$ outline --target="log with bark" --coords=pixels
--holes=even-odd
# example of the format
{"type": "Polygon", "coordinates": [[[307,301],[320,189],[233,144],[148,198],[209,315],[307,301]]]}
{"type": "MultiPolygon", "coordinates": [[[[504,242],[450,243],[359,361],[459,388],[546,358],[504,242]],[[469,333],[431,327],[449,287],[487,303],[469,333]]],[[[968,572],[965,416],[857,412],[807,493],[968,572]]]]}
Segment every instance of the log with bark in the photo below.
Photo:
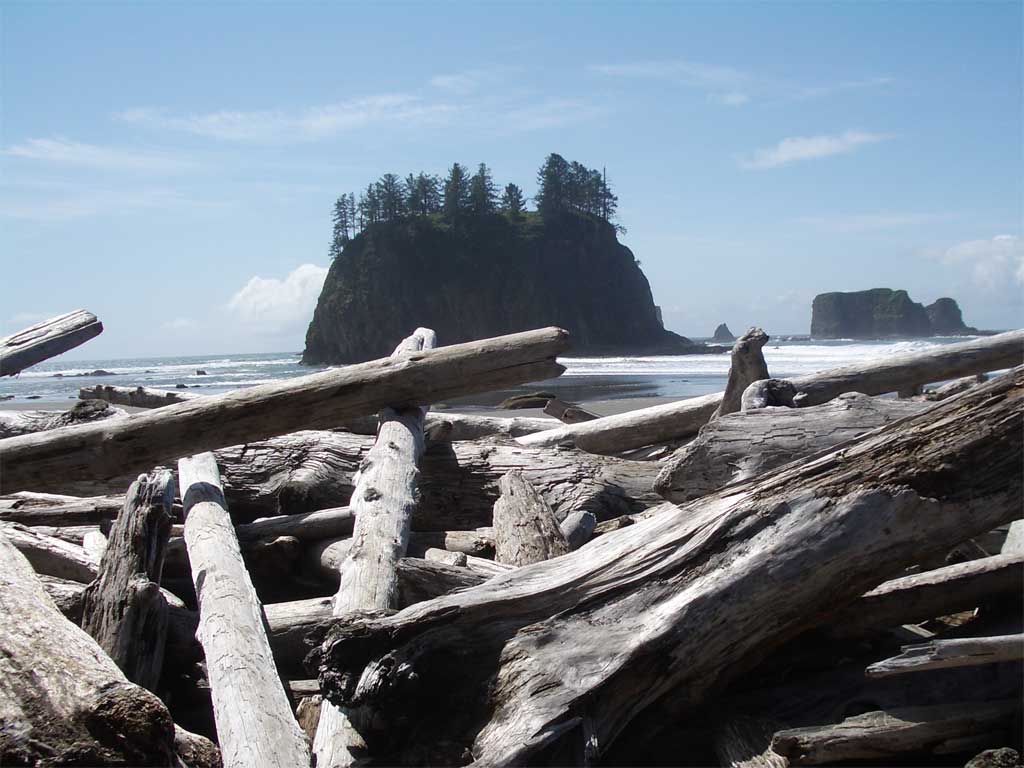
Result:
{"type": "Polygon", "coordinates": [[[756,381],[770,378],[768,369],[761,350],[770,338],[761,328],[750,328],[735,342],[731,354],[731,362],[726,387],[721,400],[713,416],[713,420],[725,415],[737,412],[741,409],[742,396],[749,385],[756,381]]]}
{"type": "Polygon", "coordinates": [[[79,346],[102,332],[103,326],[96,316],[84,310],[77,310],[55,317],[0,339],[0,376],[12,376],[31,366],[79,346]]]}
{"type": "Polygon", "coordinates": [[[568,348],[568,334],[559,328],[548,328],[430,350],[345,367],[169,406],[116,420],[59,429],[0,440],[0,492],[59,488],[62,482],[84,479],[107,479],[147,470],[162,461],[249,440],[260,440],[302,429],[333,427],[354,416],[362,416],[385,407],[420,406],[439,399],[475,393],[509,385],[559,376],[563,370],[554,357],[568,348]]]}
{"type": "Polygon", "coordinates": [[[185,511],[185,538],[200,609],[198,635],[205,653],[220,748],[225,766],[284,765],[308,765],[309,749],[292,713],[276,669],[264,628],[262,609],[244,566],[235,533],[228,514],[214,457],[208,453],[179,460],[179,485],[185,511]]]}
{"type": "Polygon", "coordinates": [[[72,425],[89,423],[106,419],[128,417],[126,412],[102,401],[77,402],[71,409],[64,411],[0,411],[0,439],[49,430],[72,425]]]}
{"type": "Polygon", "coordinates": [[[834,448],[841,443],[896,420],[922,411],[931,406],[926,403],[869,397],[858,393],[846,393],[823,405],[803,408],[765,408],[732,414],[715,420],[702,428],[697,438],[666,460],[655,482],[655,489],[664,497],[673,501],[687,501],[705,495],[734,482],[750,478],[794,460],[834,448]]]}
{"type": "MultiPolygon", "coordinates": [[[[912,383],[924,383],[1008,368],[1024,363],[1024,329],[985,338],[947,345],[920,352],[889,356],[872,363],[835,369],[791,379],[803,406],[822,404],[846,392],[860,392],[867,395],[877,395],[896,391],[912,383]]],[[[531,446],[549,446],[571,444],[585,451],[608,454],[694,435],[709,420],[721,402],[722,394],[717,393],[601,418],[590,422],[560,427],[519,438],[520,444],[531,446]]]]}
{"type": "Polygon", "coordinates": [[[310,657],[326,697],[338,705],[370,707],[384,731],[366,734],[373,754],[384,760],[457,761],[467,748],[476,762],[497,765],[521,764],[560,739],[579,740],[585,756],[597,757],[642,708],[664,697],[680,712],[699,706],[706,696],[773,648],[919,559],[1014,518],[1022,504],[1020,415],[1024,388],[1024,368],[929,410],[846,444],[840,451],[797,463],[606,535],[570,556],[527,566],[476,587],[408,608],[391,617],[353,617],[337,620],[310,657]]]}
{"type": "Polygon", "coordinates": [[[82,626],[110,656],[130,681],[154,691],[160,679],[166,643],[168,605],[159,587],[163,566],[164,551],[170,534],[175,486],[170,471],[148,476],[143,474],[129,488],[123,509],[114,524],[95,580],[85,590],[82,619],[82,626]]]}

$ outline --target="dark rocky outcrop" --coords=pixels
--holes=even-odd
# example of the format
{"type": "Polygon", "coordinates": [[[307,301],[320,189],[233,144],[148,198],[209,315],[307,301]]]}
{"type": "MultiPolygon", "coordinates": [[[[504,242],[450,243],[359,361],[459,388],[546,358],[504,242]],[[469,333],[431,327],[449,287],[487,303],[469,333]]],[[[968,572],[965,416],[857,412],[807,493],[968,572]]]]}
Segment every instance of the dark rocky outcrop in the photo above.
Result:
{"type": "Polygon", "coordinates": [[[571,332],[572,355],[681,354],[715,350],[663,329],[647,280],[630,250],[618,242],[613,226],[593,217],[565,214],[545,219],[534,213],[515,218],[495,214],[452,221],[439,217],[424,217],[370,226],[348,243],[331,265],[308,330],[302,362],[309,364],[352,363],[387,356],[415,326],[432,327],[445,345],[551,325],[561,326],[571,332]]]}
{"type": "Polygon", "coordinates": [[[975,329],[964,325],[959,307],[953,299],[941,298],[927,308],[911,299],[905,290],[894,290],[886,288],[877,288],[865,291],[824,293],[815,297],[812,307],[811,336],[815,338],[850,338],[869,339],[899,337],[920,337],[977,333],[975,329]]]}
{"type": "Polygon", "coordinates": [[[712,340],[719,343],[731,343],[737,339],[725,323],[721,323],[715,330],[712,340]]]}

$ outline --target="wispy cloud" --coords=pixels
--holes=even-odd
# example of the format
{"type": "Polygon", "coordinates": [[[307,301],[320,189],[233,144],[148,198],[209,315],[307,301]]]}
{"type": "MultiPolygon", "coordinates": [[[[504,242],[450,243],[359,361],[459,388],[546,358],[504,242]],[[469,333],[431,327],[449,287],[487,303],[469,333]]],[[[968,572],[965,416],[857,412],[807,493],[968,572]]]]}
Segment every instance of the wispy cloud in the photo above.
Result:
{"type": "Polygon", "coordinates": [[[556,99],[544,99],[535,103],[524,103],[514,106],[510,105],[491,114],[486,120],[504,132],[523,132],[546,129],[595,119],[606,113],[605,108],[583,99],[556,99]]]}
{"type": "Polygon", "coordinates": [[[49,223],[56,223],[100,216],[125,216],[153,210],[166,210],[174,208],[213,210],[225,207],[223,203],[195,199],[174,188],[155,186],[127,187],[123,189],[69,184],[50,185],[45,188],[22,184],[6,186],[0,193],[0,218],[4,218],[49,223]]]}
{"type": "Polygon", "coordinates": [[[308,263],[296,268],[283,279],[254,276],[228,302],[227,309],[247,327],[256,332],[265,333],[283,333],[298,329],[310,320],[327,273],[327,268],[308,263]]]}
{"type": "Polygon", "coordinates": [[[807,100],[825,97],[844,92],[884,87],[892,85],[896,82],[895,78],[884,76],[882,77],[874,77],[848,81],[844,81],[831,84],[798,88],[791,95],[792,100],[807,100]]]}
{"type": "Polygon", "coordinates": [[[139,150],[131,148],[103,146],[74,141],[64,138],[36,138],[6,147],[3,151],[4,155],[22,160],[41,162],[55,165],[80,167],[104,170],[152,173],[175,173],[194,169],[198,165],[190,160],[170,153],[139,150]]]}
{"type": "Polygon", "coordinates": [[[1024,286],[1024,239],[1015,235],[998,235],[989,239],[981,239],[961,242],[945,248],[930,248],[923,251],[925,256],[948,265],[968,267],[976,284],[989,291],[1003,290],[1007,285],[1024,286]]]}
{"type": "Polygon", "coordinates": [[[590,67],[592,71],[609,76],[641,78],[668,79],[691,84],[727,87],[749,81],[750,77],[744,72],[734,68],[683,60],[662,60],[626,63],[594,65],[590,67]]]}
{"type": "Polygon", "coordinates": [[[742,168],[759,170],[775,168],[797,162],[850,153],[861,147],[892,139],[891,135],[851,130],[840,134],[785,138],[774,146],[756,151],[751,157],[739,159],[739,163],[742,168]]]}
{"type": "Polygon", "coordinates": [[[709,100],[722,105],[736,107],[744,105],[750,101],[750,97],[745,93],[738,91],[731,91],[726,93],[712,94],[709,96],[709,100]]]}
{"type": "Polygon", "coordinates": [[[815,228],[841,234],[850,234],[883,231],[928,224],[951,218],[951,214],[941,213],[890,212],[888,213],[842,214],[818,216],[806,216],[798,217],[793,220],[797,225],[815,228]]]}
{"type": "Polygon", "coordinates": [[[382,123],[407,126],[411,123],[446,122],[458,108],[443,102],[431,102],[410,94],[385,94],[293,110],[270,110],[248,111],[225,110],[187,115],[175,114],[163,109],[135,108],[121,112],[116,117],[125,122],[175,130],[225,141],[254,142],[274,142],[284,140],[317,140],[331,137],[359,128],[382,123]]]}

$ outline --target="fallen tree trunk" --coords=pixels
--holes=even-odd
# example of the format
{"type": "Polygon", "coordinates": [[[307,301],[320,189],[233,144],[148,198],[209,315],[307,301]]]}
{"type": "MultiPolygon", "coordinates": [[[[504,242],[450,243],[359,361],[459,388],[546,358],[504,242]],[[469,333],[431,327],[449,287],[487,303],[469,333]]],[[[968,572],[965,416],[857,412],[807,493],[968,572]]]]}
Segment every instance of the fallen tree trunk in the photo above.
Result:
{"type": "Polygon", "coordinates": [[[743,393],[754,381],[769,379],[768,369],[761,350],[770,337],[760,328],[751,328],[736,341],[731,351],[731,363],[726,387],[719,405],[712,419],[740,411],[743,393]]]}
{"type": "Polygon", "coordinates": [[[877,662],[867,667],[866,672],[867,677],[883,677],[927,670],[972,666],[1024,659],[1024,633],[992,637],[933,640],[926,643],[903,646],[900,655],[877,662]]]}
{"type": "Polygon", "coordinates": [[[543,408],[544,413],[566,424],[580,423],[597,419],[599,416],[576,405],[562,401],[558,398],[552,398],[547,401],[543,408]]]}
{"type": "Polygon", "coordinates": [[[103,326],[96,316],[84,310],[75,311],[55,317],[0,339],[0,376],[12,376],[31,366],[79,346],[102,332],[103,326]]]}
{"type": "Polygon", "coordinates": [[[98,572],[97,564],[86,554],[83,548],[54,537],[37,533],[32,529],[16,523],[0,524],[0,530],[7,538],[26,558],[37,573],[68,580],[89,583],[95,578],[98,572]]]}
{"type": "Polygon", "coordinates": [[[665,498],[678,502],[691,500],[715,491],[733,482],[750,478],[799,458],[813,455],[896,420],[925,410],[931,405],[919,402],[874,398],[856,393],[847,393],[823,405],[805,408],[766,408],[736,413],[716,420],[703,427],[697,438],[664,462],[653,487],[665,498]]]}
{"type": "Polygon", "coordinates": [[[198,636],[205,652],[218,738],[225,766],[284,765],[309,765],[309,749],[294,719],[276,669],[264,628],[261,606],[244,565],[223,496],[217,468],[212,454],[206,453],[179,461],[179,486],[185,510],[185,535],[200,612],[198,636]]]}
{"type": "Polygon", "coordinates": [[[163,390],[139,386],[134,388],[100,384],[90,387],[79,388],[79,399],[85,401],[97,400],[119,405],[140,408],[156,408],[180,403],[204,397],[204,395],[180,390],[163,390]]]}
{"type": "Polygon", "coordinates": [[[323,694],[337,704],[371,706],[382,728],[401,720],[403,730],[369,734],[371,752],[386,762],[456,760],[467,748],[481,765],[520,765],[561,737],[582,739],[585,755],[599,756],[627,723],[646,706],[669,693],[677,709],[691,709],[760,656],[913,562],[1014,518],[1022,502],[1020,413],[1024,389],[1024,368],[846,445],[840,451],[786,466],[768,477],[737,485],[604,536],[571,555],[521,568],[471,589],[416,605],[388,618],[350,617],[336,621],[308,661],[319,670],[323,694]],[[452,647],[461,649],[457,669],[449,661],[452,647]]]}
{"type": "Polygon", "coordinates": [[[100,496],[88,498],[64,496],[54,496],[50,498],[48,494],[17,493],[0,499],[0,522],[16,522],[28,525],[68,526],[100,524],[114,519],[121,510],[124,500],[123,495],[100,496]]]}
{"type": "Polygon", "coordinates": [[[102,401],[80,402],[67,411],[0,411],[0,439],[49,430],[72,425],[89,423],[106,419],[127,417],[127,413],[102,401]]]}
{"type": "Polygon", "coordinates": [[[554,357],[568,347],[568,334],[559,328],[547,328],[364,363],[169,406],[110,422],[83,425],[0,440],[0,466],[4,493],[25,489],[44,490],[59,487],[62,482],[87,478],[112,478],[148,469],[162,461],[249,440],[260,440],[302,429],[336,426],[347,418],[375,412],[385,407],[422,405],[437,400],[560,375],[563,370],[554,357]]]}
{"type": "MultiPolygon", "coordinates": [[[[1021,364],[1024,359],[1024,331],[1017,330],[981,339],[941,346],[924,352],[890,356],[873,363],[834,369],[792,379],[803,406],[823,404],[845,392],[860,392],[867,395],[878,395],[899,390],[911,383],[924,383],[1007,368],[1021,364]]],[[[721,402],[722,394],[718,393],[605,417],[586,423],[561,427],[519,438],[519,444],[530,446],[549,446],[569,444],[593,453],[613,453],[693,435],[709,420],[721,402]]]]}
{"type": "Polygon", "coordinates": [[[1009,736],[1020,710],[1020,702],[1012,699],[993,702],[959,703],[871,712],[848,718],[837,724],[779,731],[772,740],[772,750],[784,756],[794,765],[815,765],[852,760],[883,760],[906,754],[920,753],[943,754],[961,751],[960,742],[967,737],[987,736],[999,738],[1009,736]]]}
{"type": "Polygon", "coordinates": [[[0,765],[72,764],[99,765],[172,765],[176,732],[169,712],[155,695],[130,682],[89,635],[61,615],[22,555],[9,542],[4,531],[0,536],[0,671],[0,765]]]}
{"type": "Polygon", "coordinates": [[[160,679],[166,643],[168,605],[159,588],[165,548],[170,533],[175,487],[170,471],[141,477],[129,488],[123,509],[114,524],[95,580],[85,590],[81,628],[91,635],[132,682],[154,691],[160,679]]]}
{"type": "Polygon", "coordinates": [[[500,563],[519,566],[550,559],[569,552],[569,546],[550,507],[520,472],[512,471],[503,476],[499,482],[500,495],[495,503],[493,517],[495,552],[495,560],[500,563]]]}

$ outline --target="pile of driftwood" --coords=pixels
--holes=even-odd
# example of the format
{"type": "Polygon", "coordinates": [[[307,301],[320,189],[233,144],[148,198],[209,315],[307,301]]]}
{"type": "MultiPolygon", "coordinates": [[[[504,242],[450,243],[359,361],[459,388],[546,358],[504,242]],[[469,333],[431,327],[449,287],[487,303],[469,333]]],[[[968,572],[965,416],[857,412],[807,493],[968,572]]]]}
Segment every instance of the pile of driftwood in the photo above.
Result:
{"type": "Polygon", "coordinates": [[[736,343],[726,392],[607,417],[557,420],[429,413],[430,402],[558,376],[568,334],[548,329],[439,348],[432,331],[418,328],[389,358],[219,396],[108,387],[82,389],[81,398],[152,409],[129,415],[106,402],[79,406],[80,415],[6,414],[0,451],[0,764],[182,765],[713,765],[767,767],[795,764],[1013,765],[1020,747],[1024,531],[1021,527],[1024,332],[1020,331],[789,380],[771,379],[761,351],[768,336],[754,328],[736,343]],[[922,385],[953,380],[927,393],[922,385]]]}

